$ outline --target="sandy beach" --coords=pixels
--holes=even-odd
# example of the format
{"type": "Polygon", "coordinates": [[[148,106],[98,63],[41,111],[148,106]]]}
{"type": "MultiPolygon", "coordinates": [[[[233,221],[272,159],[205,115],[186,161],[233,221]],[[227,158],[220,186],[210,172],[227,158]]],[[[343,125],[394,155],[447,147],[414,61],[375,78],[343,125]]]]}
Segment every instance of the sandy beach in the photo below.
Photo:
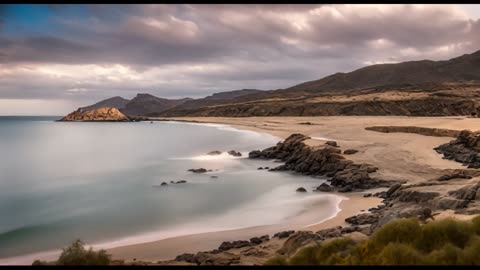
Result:
{"type": "MultiPolygon", "coordinates": [[[[384,179],[401,180],[411,183],[429,179],[439,175],[443,169],[458,169],[463,167],[458,163],[444,159],[432,149],[453,139],[448,137],[435,137],[403,133],[383,133],[365,130],[365,127],[394,125],[399,126],[410,126],[451,129],[458,130],[468,129],[475,130],[480,126],[480,119],[460,117],[396,117],[336,116],[334,117],[249,117],[245,118],[203,117],[168,118],[168,120],[189,121],[224,124],[240,129],[262,132],[284,138],[294,133],[300,133],[312,137],[306,143],[313,146],[323,144],[327,140],[335,140],[343,150],[351,148],[359,150],[357,154],[348,157],[354,161],[368,163],[380,168],[376,174],[384,179]]],[[[310,230],[315,231],[336,226],[345,226],[345,218],[355,215],[379,204],[381,199],[374,197],[364,198],[362,193],[342,193],[343,199],[339,205],[338,213],[332,217],[327,217],[315,211],[315,205],[288,223],[268,226],[262,226],[225,231],[196,234],[176,237],[147,243],[131,245],[113,248],[108,250],[115,259],[146,261],[170,260],[182,253],[191,253],[215,249],[224,241],[247,240],[251,237],[269,234],[288,229],[299,230],[310,230]],[[322,221],[310,226],[306,226],[313,220],[322,221]]],[[[265,249],[271,252],[281,247],[282,240],[270,241],[270,248],[265,249]]]]}

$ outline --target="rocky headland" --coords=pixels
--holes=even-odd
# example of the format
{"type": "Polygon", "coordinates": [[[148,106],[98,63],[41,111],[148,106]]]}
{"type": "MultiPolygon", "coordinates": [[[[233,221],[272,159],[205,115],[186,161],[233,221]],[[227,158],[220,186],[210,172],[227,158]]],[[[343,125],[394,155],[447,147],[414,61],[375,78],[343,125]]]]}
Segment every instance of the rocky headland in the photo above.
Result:
{"type": "Polygon", "coordinates": [[[74,121],[91,122],[95,121],[114,122],[128,122],[133,120],[115,108],[105,107],[101,108],[89,110],[85,110],[79,109],[69,114],[60,120],[58,121],[74,121]]]}
{"type": "Polygon", "coordinates": [[[323,145],[314,147],[306,145],[304,141],[311,138],[301,134],[293,134],[286,139],[275,146],[262,150],[256,150],[249,153],[249,158],[254,159],[276,159],[285,162],[283,165],[270,169],[270,171],[292,171],[307,175],[328,177],[331,187],[321,185],[315,190],[320,191],[324,190],[344,192],[359,191],[367,189],[383,187],[388,187],[396,183],[392,181],[386,181],[369,176],[379,169],[371,164],[363,163],[359,164],[347,159],[341,154],[342,150],[336,147],[336,142],[328,141],[323,145]]]}

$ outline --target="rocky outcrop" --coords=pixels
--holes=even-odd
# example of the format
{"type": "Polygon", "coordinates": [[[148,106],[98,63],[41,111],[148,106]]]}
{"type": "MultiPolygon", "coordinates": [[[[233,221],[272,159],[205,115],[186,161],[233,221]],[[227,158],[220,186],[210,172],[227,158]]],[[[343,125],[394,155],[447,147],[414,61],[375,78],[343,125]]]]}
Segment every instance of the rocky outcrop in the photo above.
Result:
{"type": "Polygon", "coordinates": [[[303,193],[308,191],[304,188],[302,187],[298,187],[300,188],[297,188],[296,192],[300,192],[303,193]]]}
{"type": "Polygon", "coordinates": [[[294,230],[290,230],[288,231],[284,231],[276,233],[273,236],[273,238],[276,238],[277,237],[281,239],[284,238],[288,237],[292,234],[296,232],[294,230]]]}
{"type": "MultiPolygon", "coordinates": [[[[330,180],[331,186],[342,192],[346,192],[355,191],[377,187],[385,187],[394,183],[371,178],[369,174],[375,172],[378,168],[369,164],[357,164],[350,160],[345,159],[341,154],[341,150],[336,147],[336,143],[330,143],[323,146],[311,147],[306,145],[304,141],[310,138],[301,134],[291,134],[284,142],[279,142],[276,146],[270,147],[261,151],[257,150],[249,153],[249,158],[274,159],[278,159],[285,162],[285,164],[272,169],[272,171],[293,171],[308,175],[323,175],[331,178],[330,180]]],[[[327,188],[324,186],[317,189],[319,190],[327,188]]]]}
{"type": "Polygon", "coordinates": [[[346,155],[350,155],[354,154],[358,152],[358,150],[354,149],[347,149],[345,150],[344,150],[343,154],[346,155]]]}
{"type": "Polygon", "coordinates": [[[231,150],[227,152],[229,155],[236,157],[241,157],[242,155],[243,154],[239,152],[234,150],[231,150]]]}
{"type": "Polygon", "coordinates": [[[407,133],[413,133],[427,136],[444,137],[457,137],[460,133],[460,131],[456,130],[443,129],[435,128],[430,128],[411,126],[374,126],[370,127],[367,127],[364,129],[368,130],[380,132],[385,133],[392,133],[396,132],[407,133]]]}
{"type": "Polygon", "coordinates": [[[200,168],[198,169],[189,169],[188,171],[195,173],[205,173],[208,171],[204,168],[200,168]]]}
{"type": "Polygon", "coordinates": [[[332,192],[333,190],[333,188],[329,185],[325,183],[322,183],[321,185],[317,187],[314,191],[327,192],[332,192]]]}
{"type": "Polygon", "coordinates": [[[72,121],[89,122],[97,121],[120,122],[127,122],[132,120],[118,110],[119,109],[106,107],[102,108],[90,110],[85,110],[79,109],[76,111],[69,114],[60,120],[58,121],[72,121]]]}
{"type": "Polygon", "coordinates": [[[365,213],[347,218],[345,221],[346,222],[353,225],[361,225],[372,224],[378,221],[378,214],[370,213],[365,213]]]}
{"type": "Polygon", "coordinates": [[[441,145],[433,149],[437,152],[444,155],[444,158],[456,161],[461,163],[469,168],[480,168],[480,132],[473,132],[469,130],[462,130],[456,139],[448,143],[441,145]]]}
{"type": "Polygon", "coordinates": [[[221,151],[215,150],[216,151],[212,151],[206,154],[208,155],[212,155],[212,156],[216,155],[220,155],[223,153],[221,151]]]}

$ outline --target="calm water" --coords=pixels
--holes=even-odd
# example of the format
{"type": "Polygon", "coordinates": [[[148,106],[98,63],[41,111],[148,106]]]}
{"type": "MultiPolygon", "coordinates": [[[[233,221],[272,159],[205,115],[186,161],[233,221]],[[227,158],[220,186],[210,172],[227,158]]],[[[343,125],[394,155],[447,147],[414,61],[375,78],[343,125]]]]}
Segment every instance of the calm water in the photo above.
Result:
{"type": "Polygon", "coordinates": [[[279,165],[271,161],[250,160],[245,157],[248,151],[265,148],[278,142],[280,138],[253,132],[236,130],[227,126],[217,125],[166,122],[112,123],[70,123],[52,122],[59,117],[0,117],[0,259],[59,249],[79,237],[89,244],[118,245],[148,241],[185,234],[278,223],[301,212],[309,204],[321,194],[298,194],[294,190],[302,185],[308,190],[320,184],[322,180],[285,173],[260,171],[256,167],[279,165]],[[225,154],[214,158],[204,155],[213,150],[227,151],[232,149],[243,152],[244,158],[234,158],[225,154]],[[192,174],[188,169],[201,167],[214,170],[205,174],[192,174]],[[187,183],[157,187],[160,183],[187,179],[187,183]]]}

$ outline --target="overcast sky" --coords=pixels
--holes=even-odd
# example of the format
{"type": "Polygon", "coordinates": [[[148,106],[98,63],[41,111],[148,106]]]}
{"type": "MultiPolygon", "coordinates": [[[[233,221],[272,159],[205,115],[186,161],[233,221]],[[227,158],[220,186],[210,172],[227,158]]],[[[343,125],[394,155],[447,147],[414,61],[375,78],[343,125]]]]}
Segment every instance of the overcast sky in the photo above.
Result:
{"type": "Polygon", "coordinates": [[[336,72],[348,72],[366,65],[426,59],[441,60],[480,50],[480,5],[363,5],[0,5],[0,115],[63,115],[77,108],[112,96],[133,97],[140,91],[168,98],[201,97],[217,92],[247,88],[266,89],[286,88],[305,81],[317,79],[336,72]]]}

